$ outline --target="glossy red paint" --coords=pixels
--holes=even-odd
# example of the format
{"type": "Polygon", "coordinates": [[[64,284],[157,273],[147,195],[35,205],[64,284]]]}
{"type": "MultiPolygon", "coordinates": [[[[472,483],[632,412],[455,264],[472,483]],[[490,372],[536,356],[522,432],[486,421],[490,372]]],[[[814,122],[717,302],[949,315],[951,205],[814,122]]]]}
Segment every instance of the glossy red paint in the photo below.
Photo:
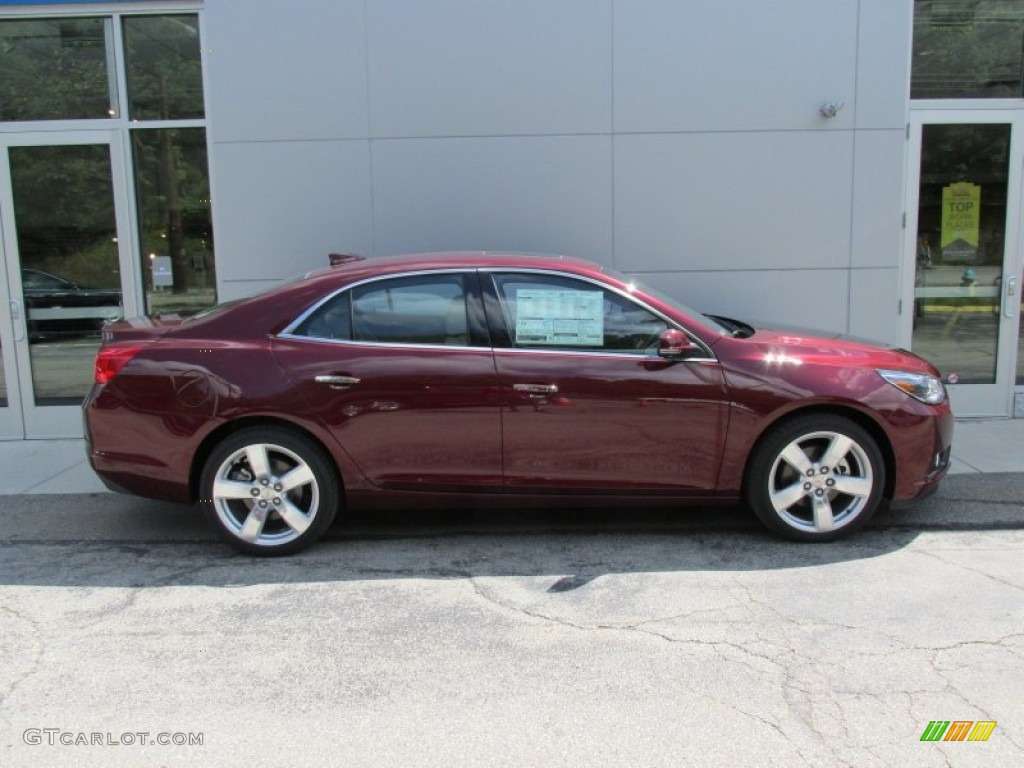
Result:
{"type": "Polygon", "coordinates": [[[690,496],[713,495],[728,415],[726,390],[720,366],[713,363],[673,364],[659,358],[580,354],[567,362],[562,355],[514,350],[496,350],[495,361],[504,402],[502,413],[506,481],[510,490],[550,491],[673,493],[690,496]],[[555,388],[551,394],[514,391],[515,383],[555,388]]]}
{"type": "Polygon", "coordinates": [[[322,270],[274,290],[193,319],[134,319],[107,327],[107,345],[129,344],[138,350],[110,380],[96,383],[84,406],[90,459],[97,473],[112,485],[136,494],[179,501],[196,501],[202,463],[223,437],[249,424],[281,424],[302,432],[324,448],[337,467],[349,503],[516,499],[590,496],[636,503],[637,498],[734,502],[741,495],[752,449],[771,427],[801,413],[842,414],[858,423],[876,440],[888,465],[887,495],[896,500],[910,500],[930,490],[947,471],[935,456],[948,453],[953,432],[949,404],[925,405],[897,389],[876,373],[879,368],[938,374],[932,366],[908,352],[841,340],[759,329],[747,338],[731,336],[711,321],[643,292],[591,262],[571,258],[477,253],[443,253],[359,260],[322,270]],[[488,270],[546,273],[576,277],[634,299],[686,333],[694,349],[678,363],[652,354],[613,354],[583,350],[517,349],[502,340],[486,288],[488,270]],[[467,297],[474,343],[461,346],[367,343],[298,337],[283,331],[323,299],[365,280],[441,270],[461,271],[485,288],[467,297]]]}
{"type": "Polygon", "coordinates": [[[492,352],[488,349],[433,349],[423,354],[410,355],[408,348],[354,347],[327,342],[281,338],[273,340],[273,357],[291,381],[309,417],[329,430],[338,444],[344,447],[368,482],[383,489],[421,491],[499,491],[503,483],[500,402],[492,352]],[[324,376],[357,378],[357,386],[332,386],[315,380],[324,376]]]}

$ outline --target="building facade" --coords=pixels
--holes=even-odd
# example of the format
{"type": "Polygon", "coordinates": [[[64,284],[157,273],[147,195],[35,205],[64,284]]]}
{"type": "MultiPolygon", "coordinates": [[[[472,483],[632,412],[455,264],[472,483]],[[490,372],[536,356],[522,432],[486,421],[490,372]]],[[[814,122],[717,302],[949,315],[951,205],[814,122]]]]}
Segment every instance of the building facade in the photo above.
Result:
{"type": "Polygon", "coordinates": [[[93,3],[0,2],[0,341],[3,357],[0,439],[81,435],[77,405],[89,387],[97,326],[109,315],[188,311],[251,293],[326,262],[332,250],[374,255],[426,250],[491,249],[572,253],[611,265],[702,309],[759,322],[813,328],[907,346],[934,360],[949,380],[958,415],[1024,415],[1024,357],[1020,321],[1024,90],[1021,82],[1022,0],[731,0],[717,4],[669,0],[300,0],[164,0],[93,3]]]}

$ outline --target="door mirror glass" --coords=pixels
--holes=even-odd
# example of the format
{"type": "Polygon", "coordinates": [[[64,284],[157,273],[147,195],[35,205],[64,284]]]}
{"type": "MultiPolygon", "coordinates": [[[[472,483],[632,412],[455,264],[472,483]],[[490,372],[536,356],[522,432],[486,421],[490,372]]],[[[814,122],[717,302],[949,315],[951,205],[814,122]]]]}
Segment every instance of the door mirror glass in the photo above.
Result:
{"type": "Polygon", "coordinates": [[[682,331],[675,329],[667,329],[659,336],[658,353],[659,356],[666,359],[681,359],[693,350],[694,346],[688,337],[682,331]]]}

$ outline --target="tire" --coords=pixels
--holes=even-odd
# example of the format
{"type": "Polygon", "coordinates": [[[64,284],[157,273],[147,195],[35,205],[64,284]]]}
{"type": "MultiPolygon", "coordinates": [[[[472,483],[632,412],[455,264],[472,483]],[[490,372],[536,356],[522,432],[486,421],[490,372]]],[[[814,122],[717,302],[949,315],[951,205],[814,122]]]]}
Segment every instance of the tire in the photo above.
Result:
{"type": "Polygon", "coordinates": [[[278,427],[250,427],[230,435],[215,448],[205,463],[201,478],[202,505],[205,513],[223,538],[243,553],[261,556],[280,556],[298,552],[322,537],[334,519],[340,500],[340,484],[335,466],[321,447],[309,438],[278,427]]]}
{"type": "Polygon", "coordinates": [[[768,431],[753,451],[749,459],[744,492],[746,503],[766,527],[784,537],[800,541],[816,542],[831,541],[852,533],[862,527],[874,514],[881,502],[885,483],[885,463],[877,443],[865,429],[846,417],[824,414],[811,414],[787,420],[768,431]]]}

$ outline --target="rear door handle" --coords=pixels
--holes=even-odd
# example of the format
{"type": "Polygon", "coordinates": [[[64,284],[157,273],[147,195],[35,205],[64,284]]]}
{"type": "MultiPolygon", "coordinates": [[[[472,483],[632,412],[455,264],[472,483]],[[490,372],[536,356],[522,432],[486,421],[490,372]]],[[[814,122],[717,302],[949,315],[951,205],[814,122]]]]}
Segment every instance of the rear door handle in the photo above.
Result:
{"type": "Polygon", "coordinates": [[[358,378],[344,375],[317,375],[314,380],[320,384],[327,384],[333,389],[342,389],[357,385],[362,381],[358,378]]]}
{"type": "Polygon", "coordinates": [[[1004,305],[1004,316],[1008,318],[1012,318],[1016,316],[1019,302],[1016,299],[1018,284],[1018,278],[1015,275],[1007,280],[1004,305]]]}
{"type": "Polygon", "coordinates": [[[514,391],[530,395],[548,395],[557,393],[558,389],[557,385],[551,384],[536,384],[522,383],[513,385],[514,391]]]}

